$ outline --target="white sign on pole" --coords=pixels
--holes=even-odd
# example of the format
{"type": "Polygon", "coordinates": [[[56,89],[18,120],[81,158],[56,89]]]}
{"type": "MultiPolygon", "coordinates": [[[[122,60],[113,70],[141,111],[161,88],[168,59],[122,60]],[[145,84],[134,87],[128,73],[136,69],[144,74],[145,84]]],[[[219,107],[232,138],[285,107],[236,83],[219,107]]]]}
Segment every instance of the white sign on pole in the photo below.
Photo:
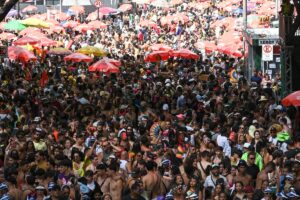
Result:
{"type": "Polygon", "coordinates": [[[273,61],[273,45],[267,44],[263,45],[262,46],[262,61],[273,61]]]}

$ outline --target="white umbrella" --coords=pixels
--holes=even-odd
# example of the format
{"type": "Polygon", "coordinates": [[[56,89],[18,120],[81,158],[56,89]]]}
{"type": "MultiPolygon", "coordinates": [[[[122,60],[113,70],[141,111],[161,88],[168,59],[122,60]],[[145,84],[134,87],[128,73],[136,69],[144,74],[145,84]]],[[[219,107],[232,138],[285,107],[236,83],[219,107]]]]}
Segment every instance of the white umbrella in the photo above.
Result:
{"type": "Polygon", "coordinates": [[[150,4],[150,0],[132,0],[132,2],[135,2],[137,4],[150,4]]]}
{"type": "Polygon", "coordinates": [[[155,7],[166,8],[172,7],[171,6],[171,4],[165,0],[156,0],[152,2],[151,5],[155,7]]]}

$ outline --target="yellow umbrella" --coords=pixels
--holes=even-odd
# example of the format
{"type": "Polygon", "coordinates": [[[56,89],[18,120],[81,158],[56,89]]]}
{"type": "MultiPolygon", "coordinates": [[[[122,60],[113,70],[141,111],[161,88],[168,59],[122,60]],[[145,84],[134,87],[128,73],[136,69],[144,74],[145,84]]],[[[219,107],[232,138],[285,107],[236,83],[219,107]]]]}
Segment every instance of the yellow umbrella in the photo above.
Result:
{"type": "Polygon", "coordinates": [[[88,55],[91,55],[92,54],[96,56],[105,56],[108,54],[105,51],[99,48],[92,46],[87,46],[85,47],[84,47],[78,50],[77,52],[88,55]]]}
{"type": "Polygon", "coordinates": [[[31,26],[41,28],[49,28],[49,26],[45,21],[35,18],[27,18],[27,19],[20,21],[23,25],[31,26]]]}

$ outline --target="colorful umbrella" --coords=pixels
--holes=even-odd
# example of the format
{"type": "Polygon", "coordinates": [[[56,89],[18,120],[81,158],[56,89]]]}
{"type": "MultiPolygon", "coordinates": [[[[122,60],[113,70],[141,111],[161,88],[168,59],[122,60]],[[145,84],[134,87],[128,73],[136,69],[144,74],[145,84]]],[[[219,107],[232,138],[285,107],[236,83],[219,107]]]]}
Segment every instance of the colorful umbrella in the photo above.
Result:
{"type": "Polygon", "coordinates": [[[104,15],[108,15],[112,13],[116,13],[119,11],[117,9],[109,7],[103,7],[99,9],[99,12],[103,14],[104,15]]]}
{"type": "Polygon", "coordinates": [[[69,50],[65,48],[52,48],[54,49],[50,49],[47,53],[47,54],[52,55],[68,55],[72,54],[72,51],[69,50]]]}
{"type": "Polygon", "coordinates": [[[170,56],[170,55],[169,51],[155,51],[146,56],[145,61],[148,62],[157,62],[165,60],[168,60],[170,56]]]}
{"type": "Polygon", "coordinates": [[[92,26],[96,28],[97,29],[103,29],[107,28],[107,25],[106,24],[102,22],[97,20],[98,21],[92,21],[87,24],[90,26],[92,26]]]}
{"type": "Polygon", "coordinates": [[[10,21],[4,25],[4,29],[9,30],[16,31],[20,31],[25,29],[27,27],[25,26],[24,25],[20,23],[21,22],[16,20],[12,20],[10,21]]]}
{"type": "Polygon", "coordinates": [[[117,9],[119,10],[123,12],[124,12],[128,11],[132,9],[132,5],[130,4],[123,4],[117,9]]]}
{"type": "Polygon", "coordinates": [[[22,9],[22,12],[33,12],[38,10],[38,8],[37,7],[32,5],[30,5],[26,6],[26,7],[22,9]]]}
{"type": "Polygon", "coordinates": [[[40,43],[40,40],[27,36],[24,36],[24,37],[17,39],[19,40],[14,41],[14,45],[25,45],[29,44],[32,45],[40,43]]]}
{"type": "Polygon", "coordinates": [[[79,53],[73,53],[65,57],[64,58],[65,61],[82,62],[92,62],[93,60],[92,58],[83,54],[79,53]]]}
{"type": "Polygon", "coordinates": [[[183,58],[188,59],[195,59],[195,60],[199,59],[199,55],[198,55],[191,51],[187,49],[178,49],[180,50],[174,51],[170,54],[175,57],[183,58]]]}
{"type": "Polygon", "coordinates": [[[97,71],[107,73],[119,73],[119,68],[117,67],[121,65],[121,63],[119,61],[106,58],[103,59],[95,63],[89,67],[89,71],[93,72],[97,71]]]}
{"type": "Polygon", "coordinates": [[[51,19],[47,20],[46,22],[50,27],[51,29],[51,26],[59,26],[60,24],[57,20],[51,19]]]}
{"type": "Polygon", "coordinates": [[[31,60],[34,61],[38,60],[37,59],[34,55],[34,54],[27,50],[21,47],[13,46],[9,46],[8,49],[8,57],[13,60],[20,60],[22,62],[26,63],[31,60]]]}
{"type": "Polygon", "coordinates": [[[83,6],[73,6],[69,8],[69,10],[77,14],[82,14],[86,11],[85,10],[83,6]]]}
{"type": "Polygon", "coordinates": [[[57,44],[57,42],[51,39],[45,37],[41,39],[40,45],[43,46],[56,46],[57,44]]]}
{"type": "Polygon", "coordinates": [[[300,91],[295,91],[297,92],[294,92],[290,94],[281,100],[281,104],[285,106],[300,106],[300,91]]]}
{"type": "Polygon", "coordinates": [[[56,33],[60,33],[63,32],[64,34],[65,30],[63,27],[59,26],[51,26],[50,29],[47,29],[47,33],[50,34],[54,32],[56,33]]]}
{"type": "Polygon", "coordinates": [[[15,35],[11,33],[4,32],[0,34],[0,40],[11,40],[17,37],[15,36],[17,35],[15,35]]]}
{"type": "Polygon", "coordinates": [[[60,21],[64,21],[70,19],[71,17],[65,13],[61,12],[62,13],[59,13],[55,15],[55,19],[59,19],[60,21]]]}
{"type": "Polygon", "coordinates": [[[26,19],[21,21],[21,23],[25,25],[30,26],[41,28],[49,28],[49,26],[45,21],[35,18],[28,18],[26,19]]]}
{"type": "Polygon", "coordinates": [[[84,47],[78,50],[77,52],[83,54],[90,55],[94,54],[92,55],[99,56],[105,56],[107,53],[103,50],[99,48],[92,46],[88,46],[84,47]]]}

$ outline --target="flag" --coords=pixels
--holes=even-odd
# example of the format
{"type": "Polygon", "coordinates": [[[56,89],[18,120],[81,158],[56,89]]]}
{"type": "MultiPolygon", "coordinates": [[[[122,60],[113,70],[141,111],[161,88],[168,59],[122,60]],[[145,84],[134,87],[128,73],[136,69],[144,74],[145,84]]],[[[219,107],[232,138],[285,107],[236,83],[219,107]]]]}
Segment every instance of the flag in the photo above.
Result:
{"type": "Polygon", "coordinates": [[[48,80],[48,75],[45,69],[42,73],[40,81],[40,86],[43,87],[45,86],[48,80]]]}

